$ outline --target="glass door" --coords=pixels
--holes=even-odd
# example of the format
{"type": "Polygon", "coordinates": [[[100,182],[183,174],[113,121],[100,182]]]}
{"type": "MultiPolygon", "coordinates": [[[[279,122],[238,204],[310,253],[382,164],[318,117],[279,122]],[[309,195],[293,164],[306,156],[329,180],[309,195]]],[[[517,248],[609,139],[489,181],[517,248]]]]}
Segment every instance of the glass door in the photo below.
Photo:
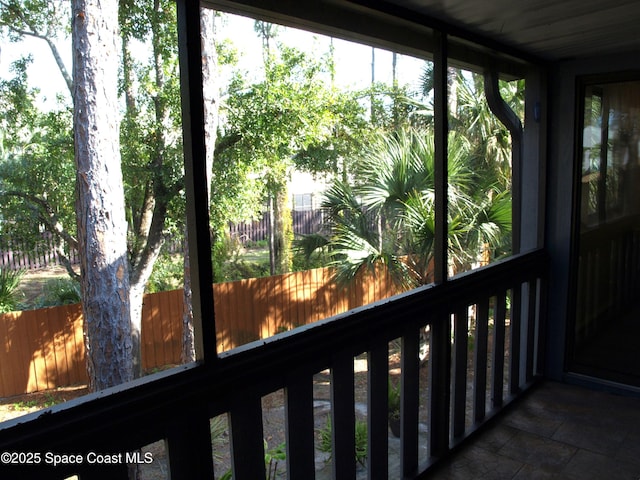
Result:
{"type": "Polygon", "coordinates": [[[581,178],[579,189],[579,254],[576,283],[577,290],[575,316],[569,348],[569,371],[640,387],[640,109],[640,81],[590,83],[584,86],[581,119],[582,135],[580,148],[581,178]]]}

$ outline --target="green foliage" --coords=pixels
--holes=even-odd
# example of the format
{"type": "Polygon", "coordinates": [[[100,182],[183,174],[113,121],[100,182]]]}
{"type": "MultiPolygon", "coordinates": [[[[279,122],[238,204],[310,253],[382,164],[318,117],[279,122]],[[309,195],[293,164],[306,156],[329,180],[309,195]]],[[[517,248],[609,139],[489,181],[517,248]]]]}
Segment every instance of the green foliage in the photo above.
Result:
{"type": "Polygon", "coordinates": [[[25,32],[37,33],[55,41],[61,33],[65,36],[69,32],[68,19],[70,15],[70,3],[63,0],[31,0],[25,1],[9,0],[2,2],[0,13],[0,26],[11,42],[16,42],[22,39],[25,32]]]}
{"type": "Polygon", "coordinates": [[[42,409],[44,408],[48,408],[64,401],[64,399],[61,399],[51,393],[47,393],[43,398],[23,401],[20,401],[14,404],[14,409],[19,411],[26,410],[30,410],[34,408],[42,409]]]}
{"type": "Polygon", "coordinates": [[[301,52],[289,47],[279,46],[279,57],[269,56],[265,66],[265,80],[248,86],[238,74],[231,82],[227,104],[229,125],[239,138],[234,147],[235,155],[244,159],[243,163],[251,163],[253,171],[263,171],[263,186],[273,194],[283,186],[294,155],[314,140],[327,136],[330,117],[325,109],[327,93],[320,75],[325,67],[321,63],[308,58],[301,52]]]}
{"type": "MultiPolygon", "coordinates": [[[[355,186],[338,180],[326,193],[323,205],[329,211],[331,237],[328,245],[336,271],[336,279],[341,283],[349,283],[360,269],[374,270],[376,264],[385,264],[397,284],[406,288],[430,282],[430,265],[433,259],[435,235],[434,150],[432,130],[408,129],[380,137],[364,154],[358,167],[355,186]]],[[[476,260],[486,243],[496,249],[500,247],[511,228],[511,205],[509,193],[500,190],[499,184],[489,187],[476,181],[468,161],[472,147],[465,137],[451,131],[448,144],[448,218],[449,256],[456,267],[476,260]]]]}
{"type": "Polygon", "coordinates": [[[324,267],[330,262],[330,258],[328,250],[328,240],[326,236],[317,233],[315,234],[299,235],[293,242],[294,255],[293,258],[293,271],[300,271],[324,267]]]}
{"type": "Polygon", "coordinates": [[[278,468],[278,464],[281,462],[286,461],[286,443],[284,442],[271,449],[268,449],[268,445],[266,440],[264,440],[265,456],[265,467],[267,471],[267,480],[274,480],[277,478],[278,468]]]}
{"type": "Polygon", "coordinates": [[[214,457],[218,460],[222,459],[222,455],[219,451],[220,449],[225,447],[229,440],[228,435],[228,422],[224,415],[219,415],[210,419],[210,427],[212,447],[214,457]]]}
{"type": "Polygon", "coordinates": [[[145,230],[139,230],[150,205],[154,205],[154,221],[161,221],[163,234],[181,234],[184,227],[184,197],[179,193],[183,186],[183,158],[177,48],[176,11],[174,2],[163,0],[159,2],[121,2],[120,19],[124,23],[123,36],[126,49],[135,39],[137,56],[145,60],[139,61],[131,60],[124,66],[121,81],[121,90],[125,100],[126,108],[121,126],[120,142],[128,221],[134,235],[131,239],[131,250],[136,253],[143,250],[148,239],[145,230]]]}
{"type": "MultiPolygon", "coordinates": [[[[293,167],[318,173],[347,173],[348,167],[345,161],[360,145],[366,131],[362,107],[354,95],[336,91],[326,83],[331,64],[327,58],[314,59],[296,49],[279,44],[273,52],[268,41],[274,32],[265,30],[264,25],[259,24],[265,42],[264,81],[248,84],[239,73],[231,81],[226,105],[228,122],[220,144],[231,145],[215,159],[222,157],[224,162],[239,167],[243,184],[250,178],[249,172],[259,175],[260,181],[250,184],[250,190],[263,202],[269,200],[277,221],[274,226],[274,272],[287,271],[290,267],[289,253],[292,236],[287,224],[282,220],[287,218],[286,184],[293,167]]],[[[225,191],[216,190],[224,198],[228,195],[225,191]]],[[[223,215],[212,213],[213,218],[223,215]]]]}
{"type": "Polygon", "coordinates": [[[181,255],[173,255],[165,254],[160,256],[154,265],[152,273],[146,287],[146,293],[153,293],[178,289],[183,286],[184,276],[184,261],[181,255]]]}
{"type": "Polygon", "coordinates": [[[268,252],[263,248],[248,248],[249,244],[244,246],[238,239],[233,238],[226,234],[218,241],[213,245],[212,254],[212,261],[214,276],[214,282],[219,282],[234,281],[243,279],[264,277],[270,275],[268,252]]]}
{"type": "Polygon", "coordinates": [[[268,262],[257,263],[244,261],[240,260],[226,263],[223,267],[223,275],[224,281],[233,281],[252,278],[259,278],[269,276],[270,272],[268,262]]]}
{"type": "MultiPolygon", "coordinates": [[[[265,454],[264,458],[265,462],[265,474],[267,480],[275,480],[278,476],[278,466],[280,462],[286,461],[286,443],[284,442],[270,449],[268,447],[267,441],[264,439],[264,446],[265,454]]],[[[221,476],[219,480],[232,480],[233,477],[231,468],[221,476]]]]}
{"type": "MultiPolygon", "coordinates": [[[[355,461],[361,465],[366,466],[368,440],[368,431],[367,422],[362,420],[356,419],[355,424],[355,461]]],[[[326,453],[332,454],[333,437],[331,417],[328,415],[326,426],[319,430],[320,440],[319,450],[326,453]]]]}
{"type": "Polygon", "coordinates": [[[366,421],[356,419],[355,428],[355,456],[356,461],[363,466],[366,466],[366,462],[368,449],[368,429],[366,421]]]}
{"type": "Polygon", "coordinates": [[[401,399],[401,395],[400,382],[395,385],[389,377],[388,386],[388,414],[390,419],[395,418],[399,418],[400,414],[401,399]]]}
{"type": "Polygon", "coordinates": [[[4,313],[14,311],[16,310],[19,302],[17,289],[24,274],[24,270],[9,270],[11,269],[0,268],[0,313],[4,313]]]}
{"type": "Polygon", "coordinates": [[[59,278],[46,281],[43,290],[43,294],[36,299],[36,308],[42,308],[79,303],[81,300],[81,287],[78,281],[68,278],[59,278]]]}
{"type": "Polygon", "coordinates": [[[39,225],[46,225],[50,233],[62,229],[75,230],[75,215],[74,211],[75,197],[75,174],[71,108],[43,112],[37,108],[37,91],[28,88],[27,71],[30,59],[21,59],[12,65],[13,79],[0,81],[0,131],[3,135],[3,157],[0,162],[0,195],[3,217],[12,221],[0,223],[0,229],[13,238],[25,241],[32,246],[40,237],[39,225]]]}

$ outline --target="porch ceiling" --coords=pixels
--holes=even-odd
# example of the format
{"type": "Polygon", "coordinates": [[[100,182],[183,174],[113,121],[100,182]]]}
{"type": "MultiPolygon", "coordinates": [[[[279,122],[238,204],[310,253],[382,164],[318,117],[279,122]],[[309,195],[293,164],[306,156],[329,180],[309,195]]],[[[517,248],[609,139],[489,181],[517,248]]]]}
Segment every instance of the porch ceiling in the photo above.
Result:
{"type": "MultiPolygon", "coordinates": [[[[501,0],[383,0],[387,4],[425,15],[489,39],[502,43],[547,60],[560,60],[623,52],[640,51],[640,35],[638,31],[640,23],[640,3],[636,0],[531,0],[523,1],[501,0]]],[[[361,4],[370,3],[361,0],[361,4]]]]}

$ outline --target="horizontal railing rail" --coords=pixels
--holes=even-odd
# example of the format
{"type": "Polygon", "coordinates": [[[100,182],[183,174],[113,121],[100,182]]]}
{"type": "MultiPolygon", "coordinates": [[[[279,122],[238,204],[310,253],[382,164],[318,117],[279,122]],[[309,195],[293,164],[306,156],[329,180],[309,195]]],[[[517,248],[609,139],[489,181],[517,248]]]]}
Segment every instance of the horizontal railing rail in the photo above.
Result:
{"type": "MultiPolygon", "coordinates": [[[[210,418],[228,414],[234,480],[265,478],[265,463],[262,398],[275,391],[284,391],[288,478],[315,478],[314,376],[328,369],[330,373],[333,478],[356,478],[354,391],[354,358],[367,355],[367,467],[370,478],[418,478],[529,386],[541,370],[542,355],[538,343],[543,337],[547,260],[542,250],[516,256],[459,276],[439,285],[427,286],[222,354],[216,359],[164,372],[0,425],[0,451],[77,453],[132,451],[159,440],[165,440],[171,479],[214,478],[210,418]],[[396,460],[391,459],[387,425],[389,364],[389,342],[401,340],[400,383],[400,445],[396,460]],[[426,366],[422,366],[419,351],[428,333],[426,366]]],[[[126,465],[118,464],[111,469],[86,462],[80,465],[60,465],[0,466],[11,474],[25,473],[63,479],[76,473],[81,478],[127,478],[126,465]]]]}

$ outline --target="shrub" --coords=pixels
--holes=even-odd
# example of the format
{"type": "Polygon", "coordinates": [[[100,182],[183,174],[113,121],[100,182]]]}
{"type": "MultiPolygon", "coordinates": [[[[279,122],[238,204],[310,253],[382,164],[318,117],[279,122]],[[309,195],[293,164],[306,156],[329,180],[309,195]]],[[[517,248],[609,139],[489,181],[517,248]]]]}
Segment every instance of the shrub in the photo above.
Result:
{"type": "Polygon", "coordinates": [[[170,255],[166,254],[159,257],[154,265],[152,274],[146,286],[146,293],[155,293],[164,291],[175,290],[183,287],[184,277],[184,261],[181,255],[170,255]]]}
{"type": "Polygon", "coordinates": [[[400,383],[394,384],[389,377],[388,384],[388,413],[389,419],[395,419],[400,418],[401,396],[400,383]]]}
{"type": "Polygon", "coordinates": [[[12,270],[0,268],[0,313],[4,313],[16,310],[18,303],[18,294],[17,289],[24,274],[24,270],[12,270]]]}
{"type": "MultiPolygon", "coordinates": [[[[356,419],[355,426],[355,461],[361,465],[366,467],[367,449],[367,441],[368,431],[366,421],[356,419]]],[[[319,431],[320,435],[320,443],[319,450],[331,454],[332,452],[332,428],[331,417],[327,416],[327,425],[319,431]]]]}
{"type": "Polygon", "coordinates": [[[60,278],[47,281],[44,286],[42,295],[40,295],[36,301],[36,307],[40,308],[74,304],[81,302],[81,288],[78,282],[70,278],[60,278]]]}

